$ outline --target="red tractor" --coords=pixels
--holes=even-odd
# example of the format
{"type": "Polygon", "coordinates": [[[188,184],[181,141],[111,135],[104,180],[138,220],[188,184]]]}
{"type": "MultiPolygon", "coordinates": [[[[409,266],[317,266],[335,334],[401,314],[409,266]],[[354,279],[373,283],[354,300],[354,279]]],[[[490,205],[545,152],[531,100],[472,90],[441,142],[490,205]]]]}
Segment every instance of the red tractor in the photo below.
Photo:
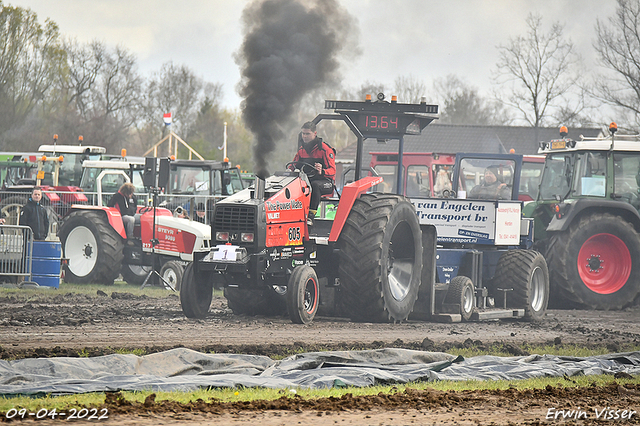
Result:
{"type": "MultiPolygon", "coordinates": [[[[173,213],[167,209],[150,206],[139,206],[134,228],[134,239],[127,239],[121,215],[117,209],[103,206],[99,197],[99,206],[74,205],[66,216],[58,234],[62,243],[64,255],[68,260],[66,267],[65,278],[66,282],[111,284],[121,272],[128,282],[139,283],[139,277],[135,272],[143,267],[149,267],[159,271],[161,277],[179,290],[183,272],[182,263],[191,261],[195,251],[209,249],[210,227],[192,220],[174,217],[173,213]]],[[[127,182],[129,178],[124,171],[103,171],[101,175],[120,173],[127,182]]]]}
{"type": "MultiPolygon", "coordinates": [[[[281,172],[265,180],[257,176],[253,186],[218,202],[213,210],[212,237],[218,245],[204,253],[195,253],[194,260],[185,270],[180,296],[183,311],[188,318],[204,318],[210,307],[213,286],[222,286],[230,308],[237,314],[246,313],[280,314],[287,312],[294,323],[309,323],[319,310],[331,314],[346,315],[356,320],[377,322],[405,320],[411,312],[417,298],[423,269],[423,236],[414,207],[406,197],[394,194],[366,193],[371,187],[382,182],[380,177],[359,178],[360,169],[357,161],[355,182],[345,185],[338,199],[331,201],[338,204],[334,220],[319,220],[310,228],[307,224],[311,186],[307,175],[315,171],[308,163],[295,163],[296,170],[281,172]]],[[[326,101],[325,109],[368,111],[366,128],[374,122],[385,123],[389,137],[406,133],[407,127],[418,132],[436,117],[437,106],[422,104],[399,104],[395,102],[367,102],[326,101]]],[[[314,120],[331,119],[358,123],[358,118],[345,121],[345,114],[321,114],[314,120]]],[[[362,133],[358,132],[360,152],[362,145],[362,133]]]]}

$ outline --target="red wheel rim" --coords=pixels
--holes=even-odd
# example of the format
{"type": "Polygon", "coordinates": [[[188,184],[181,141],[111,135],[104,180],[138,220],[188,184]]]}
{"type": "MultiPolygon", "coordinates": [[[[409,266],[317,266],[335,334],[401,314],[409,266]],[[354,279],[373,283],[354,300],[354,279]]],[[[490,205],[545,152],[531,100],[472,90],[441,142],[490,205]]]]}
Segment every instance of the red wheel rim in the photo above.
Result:
{"type": "Polygon", "coordinates": [[[304,304],[304,308],[307,314],[312,314],[316,309],[318,301],[318,289],[317,282],[313,278],[309,278],[305,285],[304,304]]]}
{"type": "Polygon", "coordinates": [[[621,289],[626,283],[631,273],[632,261],[630,253],[625,243],[615,235],[603,233],[594,235],[583,244],[578,255],[577,265],[579,274],[586,287],[598,294],[611,294],[621,289]]]}

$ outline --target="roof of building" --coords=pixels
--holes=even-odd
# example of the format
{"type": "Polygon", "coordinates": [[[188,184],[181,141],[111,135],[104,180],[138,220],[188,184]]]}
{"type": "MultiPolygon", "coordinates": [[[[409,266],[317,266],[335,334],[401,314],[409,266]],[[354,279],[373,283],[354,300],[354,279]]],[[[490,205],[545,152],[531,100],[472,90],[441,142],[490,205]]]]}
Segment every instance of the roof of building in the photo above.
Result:
{"type": "MultiPolygon", "coordinates": [[[[404,152],[428,152],[451,153],[463,152],[486,153],[508,153],[510,149],[514,149],[517,154],[537,154],[538,148],[538,142],[551,140],[560,138],[558,128],[542,128],[507,126],[456,125],[444,124],[432,124],[424,128],[420,135],[405,135],[404,140],[404,152]]],[[[364,143],[363,156],[363,165],[368,166],[371,159],[370,152],[398,152],[398,140],[391,140],[384,143],[378,143],[376,139],[366,139],[364,143]]],[[[568,138],[578,140],[582,137],[596,137],[603,134],[602,129],[594,128],[577,128],[569,130],[568,138]]],[[[356,144],[353,144],[337,153],[336,159],[344,161],[356,159],[356,144]]]]}

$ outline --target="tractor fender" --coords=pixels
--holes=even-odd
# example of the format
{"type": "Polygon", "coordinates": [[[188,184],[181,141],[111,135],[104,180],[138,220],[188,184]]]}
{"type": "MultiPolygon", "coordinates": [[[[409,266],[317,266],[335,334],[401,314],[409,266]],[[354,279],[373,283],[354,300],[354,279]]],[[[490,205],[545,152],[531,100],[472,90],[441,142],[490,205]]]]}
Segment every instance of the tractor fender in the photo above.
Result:
{"type": "Polygon", "coordinates": [[[640,229],[640,215],[636,209],[628,203],[619,201],[610,200],[578,199],[576,202],[564,204],[564,211],[562,216],[559,220],[556,214],[554,215],[546,230],[550,232],[560,232],[568,230],[571,224],[585,211],[601,211],[615,214],[616,213],[626,218],[629,222],[633,223],[636,229],[640,229]]]}
{"type": "Polygon", "coordinates": [[[112,228],[124,239],[126,239],[126,233],[123,222],[122,217],[119,211],[114,207],[97,206],[81,205],[72,205],[71,210],[70,208],[69,213],[75,210],[90,210],[103,211],[106,216],[109,223],[112,228]]]}
{"type": "Polygon", "coordinates": [[[344,186],[330,233],[329,238],[329,242],[336,242],[338,239],[345,223],[354,204],[356,199],[370,188],[382,182],[384,178],[380,177],[370,176],[348,184],[344,186]]]}

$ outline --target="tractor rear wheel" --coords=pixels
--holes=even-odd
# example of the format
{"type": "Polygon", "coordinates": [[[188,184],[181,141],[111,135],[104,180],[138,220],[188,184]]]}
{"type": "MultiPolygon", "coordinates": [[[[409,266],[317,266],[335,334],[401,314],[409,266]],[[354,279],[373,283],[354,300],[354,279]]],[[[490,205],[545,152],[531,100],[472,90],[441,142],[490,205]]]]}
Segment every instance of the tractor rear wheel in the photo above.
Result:
{"type": "Polygon", "coordinates": [[[180,301],[183,312],[188,318],[202,319],[206,318],[210,308],[213,296],[213,284],[208,280],[198,274],[194,273],[194,264],[190,263],[185,270],[183,276],[180,292],[180,301]]]}
{"type": "Polygon", "coordinates": [[[549,268],[551,272],[551,280],[561,296],[573,306],[607,310],[618,310],[630,305],[640,293],[640,237],[632,225],[621,217],[607,213],[597,213],[583,217],[571,226],[568,231],[553,235],[550,245],[553,249],[549,254],[549,268]]]}
{"type": "Polygon", "coordinates": [[[123,258],[123,240],[108,222],[105,214],[101,211],[89,210],[78,210],[71,213],[66,219],[60,229],[59,234],[65,258],[69,259],[66,266],[65,281],[72,283],[97,283],[111,285],[120,272],[123,258]]]}
{"type": "Polygon", "coordinates": [[[507,307],[520,309],[525,308],[525,320],[538,321],[544,317],[549,301],[549,273],[544,257],[538,251],[517,249],[508,251],[501,255],[496,268],[496,272],[492,282],[495,288],[512,288],[514,293],[507,293],[507,307]]]}
{"type": "Polygon", "coordinates": [[[422,252],[421,231],[415,209],[407,198],[392,194],[372,193],[363,195],[356,200],[346,221],[338,241],[340,251],[339,274],[343,297],[342,304],[344,309],[354,320],[375,322],[404,321],[411,312],[418,295],[422,265],[422,252]]]}
{"type": "Polygon", "coordinates": [[[306,265],[295,267],[290,277],[287,288],[287,304],[289,315],[293,323],[300,324],[311,323],[317,312],[319,304],[319,292],[318,279],[314,269],[306,265]]]}

